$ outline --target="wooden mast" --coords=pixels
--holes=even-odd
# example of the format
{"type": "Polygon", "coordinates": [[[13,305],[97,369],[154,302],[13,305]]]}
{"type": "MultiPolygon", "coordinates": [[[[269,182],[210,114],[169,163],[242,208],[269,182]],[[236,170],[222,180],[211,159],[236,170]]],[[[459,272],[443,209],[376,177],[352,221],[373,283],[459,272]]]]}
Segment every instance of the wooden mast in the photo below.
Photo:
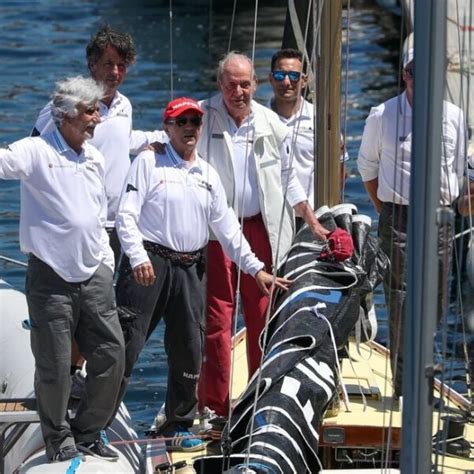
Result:
{"type": "Polygon", "coordinates": [[[315,169],[315,210],[323,205],[332,206],[340,202],[340,159],[341,149],[340,126],[341,69],[342,7],[341,0],[323,1],[319,0],[313,9],[313,19],[321,15],[321,22],[315,21],[316,25],[320,24],[320,33],[319,44],[316,56],[316,74],[314,80],[314,90],[316,90],[316,108],[315,127],[317,134],[315,149],[316,164],[315,169]]]}
{"type": "Polygon", "coordinates": [[[310,78],[310,87],[313,93],[313,102],[316,106],[315,128],[316,132],[314,148],[315,164],[315,202],[311,203],[315,209],[323,205],[331,206],[340,202],[340,163],[339,158],[341,153],[340,126],[341,66],[342,21],[342,0],[320,0],[289,0],[282,47],[286,48],[290,47],[299,49],[306,52],[308,58],[312,58],[310,70],[317,73],[310,78]],[[312,10],[309,22],[309,34],[305,35],[306,22],[311,6],[312,10]]]}

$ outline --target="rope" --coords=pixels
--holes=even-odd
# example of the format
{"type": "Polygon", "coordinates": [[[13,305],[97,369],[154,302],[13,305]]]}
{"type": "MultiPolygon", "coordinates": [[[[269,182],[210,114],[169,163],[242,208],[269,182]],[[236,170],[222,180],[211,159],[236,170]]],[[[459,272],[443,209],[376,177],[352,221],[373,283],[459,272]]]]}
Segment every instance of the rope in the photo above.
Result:
{"type": "MultiPolygon", "coordinates": [[[[277,275],[277,268],[280,257],[280,253],[281,237],[283,225],[283,221],[285,210],[285,204],[287,196],[289,180],[287,180],[285,184],[283,205],[281,210],[276,249],[275,262],[272,276],[273,278],[270,300],[271,302],[274,296],[273,291],[274,286],[277,275]]],[[[252,440],[255,420],[256,407],[260,392],[260,385],[262,373],[259,369],[257,377],[256,387],[252,409],[252,414],[250,420],[248,447],[252,444],[252,440]]],[[[259,367],[262,367],[264,356],[264,349],[268,335],[268,325],[272,304],[269,304],[265,315],[265,323],[261,338],[262,353],[259,367]]],[[[246,455],[245,465],[248,467],[249,463],[250,450],[248,448],[246,455]]],[[[320,21],[321,17],[319,16],[317,27],[315,29],[315,34],[319,34],[320,28],[320,21]]],[[[293,155],[290,151],[290,161],[289,165],[291,169],[292,163],[293,155]]],[[[228,432],[230,434],[230,426],[228,432]]],[[[255,50],[255,43],[253,48],[255,50]]]]}
{"type": "Polygon", "coordinates": [[[174,61],[173,54],[173,17],[172,0],[169,0],[169,30],[170,52],[170,100],[172,100],[174,96],[174,87],[173,66],[174,61]]]}
{"type": "Polygon", "coordinates": [[[26,267],[28,266],[27,263],[17,260],[0,255],[0,261],[5,261],[3,262],[8,263],[23,267],[27,268],[26,267]]]}

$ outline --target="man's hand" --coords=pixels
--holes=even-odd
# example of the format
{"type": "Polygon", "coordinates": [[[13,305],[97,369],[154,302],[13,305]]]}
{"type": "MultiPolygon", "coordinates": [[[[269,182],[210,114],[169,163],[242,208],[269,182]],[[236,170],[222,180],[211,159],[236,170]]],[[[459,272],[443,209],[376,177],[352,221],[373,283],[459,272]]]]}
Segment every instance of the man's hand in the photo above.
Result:
{"type": "Polygon", "coordinates": [[[313,210],[310,205],[308,200],[301,202],[294,206],[295,213],[303,218],[308,225],[311,230],[313,234],[317,239],[325,241],[330,233],[331,232],[321,225],[315,215],[313,210]]]}
{"type": "MultiPolygon", "coordinates": [[[[259,288],[265,295],[269,296],[272,288],[273,280],[273,276],[262,269],[255,274],[256,281],[259,288]]],[[[276,277],[275,284],[274,288],[278,288],[284,291],[286,291],[293,282],[293,281],[285,279],[286,278],[276,277]]]]}
{"type": "Polygon", "coordinates": [[[165,144],[160,142],[153,142],[148,145],[148,149],[153,151],[159,154],[165,154],[165,144]]]}
{"type": "Polygon", "coordinates": [[[137,266],[133,269],[133,273],[135,281],[139,284],[143,286],[151,286],[154,282],[156,277],[151,262],[146,262],[137,266]]]}
{"type": "Polygon", "coordinates": [[[326,241],[331,232],[320,224],[318,220],[317,219],[315,223],[310,224],[310,228],[313,234],[317,239],[326,241]]]}

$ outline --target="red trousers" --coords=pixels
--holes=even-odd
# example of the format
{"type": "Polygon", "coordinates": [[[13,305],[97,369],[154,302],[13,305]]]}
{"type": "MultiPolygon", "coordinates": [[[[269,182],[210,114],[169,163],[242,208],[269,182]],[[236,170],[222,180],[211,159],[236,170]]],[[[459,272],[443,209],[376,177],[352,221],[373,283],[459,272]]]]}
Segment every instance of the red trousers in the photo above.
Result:
{"type": "MultiPolygon", "coordinates": [[[[207,299],[208,308],[206,324],[205,354],[198,389],[199,406],[201,410],[205,405],[216,411],[216,415],[227,416],[229,409],[229,386],[230,380],[232,324],[236,300],[237,267],[225,254],[219,243],[211,240],[208,247],[208,276],[207,299]]],[[[261,352],[258,341],[259,336],[264,326],[267,307],[270,299],[261,292],[252,276],[241,272],[241,284],[240,289],[243,315],[247,331],[247,354],[249,377],[259,368],[261,357],[261,352]]],[[[243,220],[243,232],[256,256],[264,263],[267,270],[271,268],[272,262],[271,248],[262,217],[259,215],[243,220]]]]}

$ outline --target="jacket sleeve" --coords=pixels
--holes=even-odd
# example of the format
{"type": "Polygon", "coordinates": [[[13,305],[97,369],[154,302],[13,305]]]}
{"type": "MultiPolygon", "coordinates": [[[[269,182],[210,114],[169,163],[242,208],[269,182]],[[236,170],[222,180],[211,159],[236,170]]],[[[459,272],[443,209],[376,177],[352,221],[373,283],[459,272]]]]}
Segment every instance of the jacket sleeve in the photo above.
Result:
{"type": "Polygon", "coordinates": [[[154,142],[167,143],[169,142],[169,138],[164,130],[145,131],[137,130],[132,130],[130,136],[130,154],[137,155],[143,151],[149,145],[154,142]]]}
{"type": "Polygon", "coordinates": [[[134,160],[127,176],[120,200],[116,221],[116,227],[122,248],[129,258],[132,269],[142,263],[149,261],[147,253],[143,246],[143,241],[139,226],[140,213],[147,196],[148,187],[149,167],[149,160],[150,154],[155,155],[150,151],[146,151],[141,154],[134,160]]]}

